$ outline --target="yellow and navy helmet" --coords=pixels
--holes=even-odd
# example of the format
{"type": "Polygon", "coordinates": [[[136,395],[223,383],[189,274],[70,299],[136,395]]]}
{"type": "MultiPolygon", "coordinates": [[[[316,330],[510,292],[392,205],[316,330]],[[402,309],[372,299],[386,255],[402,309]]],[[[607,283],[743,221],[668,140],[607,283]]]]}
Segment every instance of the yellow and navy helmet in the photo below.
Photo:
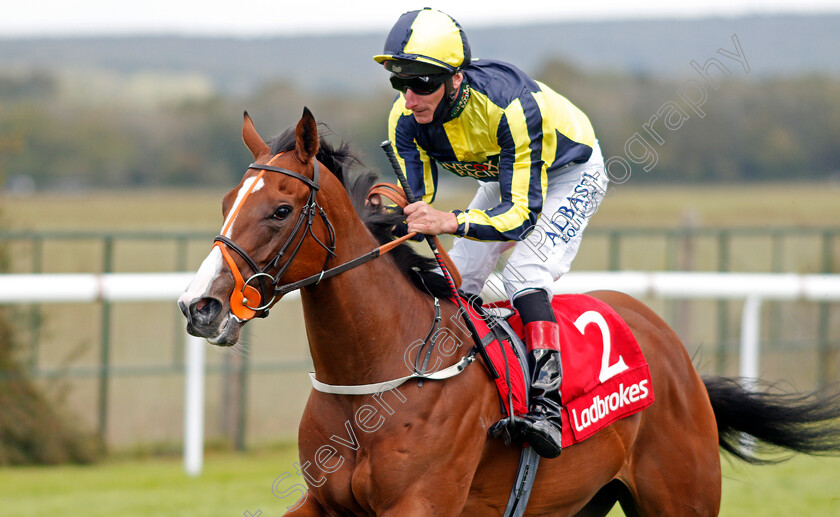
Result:
{"type": "Polygon", "coordinates": [[[385,65],[386,69],[395,73],[410,75],[423,75],[433,73],[453,73],[468,65],[471,59],[469,43],[459,24],[450,16],[440,11],[429,8],[404,13],[393,26],[386,40],[383,53],[372,58],[377,62],[385,65]]]}

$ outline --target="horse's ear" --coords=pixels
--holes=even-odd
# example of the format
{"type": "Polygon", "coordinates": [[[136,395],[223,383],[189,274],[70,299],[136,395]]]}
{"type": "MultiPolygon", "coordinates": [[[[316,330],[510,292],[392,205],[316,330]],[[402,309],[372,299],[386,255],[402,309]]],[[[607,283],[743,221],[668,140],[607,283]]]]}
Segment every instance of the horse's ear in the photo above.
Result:
{"type": "Polygon", "coordinates": [[[269,148],[258,133],[251,118],[245,110],[242,133],[243,131],[243,141],[251,152],[255,160],[259,157],[270,152],[269,148]]]}
{"type": "Polygon", "coordinates": [[[319,139],[317,129],[317,124],[314,117],[308,108],[304,107],[302,117],[298,123],[296,129],[296,144],[295,151],[298,158],[302,163],[308,163],[316,154],[319,148],[319,139]]]}

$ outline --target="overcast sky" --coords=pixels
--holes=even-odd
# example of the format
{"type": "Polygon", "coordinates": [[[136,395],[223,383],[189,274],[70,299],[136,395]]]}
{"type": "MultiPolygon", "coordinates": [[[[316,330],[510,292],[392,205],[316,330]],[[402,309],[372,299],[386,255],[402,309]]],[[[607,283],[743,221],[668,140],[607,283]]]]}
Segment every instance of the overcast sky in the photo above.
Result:
{"type": "Polygon", "coordinates": [[[112,0],[33,0],[29,1],[4,1],[0,11],[0,37],[137,34],[272,36],[285,34],[367,32],[386,31],[402,12],[427,6],[437,7],[452,15],[466,28],[480,26],[547,21],[666,17],[728,16],[785,12],[840,12],[840,0],[701,0],[665,1],[587,0],[583,2],[554,1],[464,0],[443,5],[425,0],[419,2],[350,0],[138,0],[127,2],[112,0]]]}

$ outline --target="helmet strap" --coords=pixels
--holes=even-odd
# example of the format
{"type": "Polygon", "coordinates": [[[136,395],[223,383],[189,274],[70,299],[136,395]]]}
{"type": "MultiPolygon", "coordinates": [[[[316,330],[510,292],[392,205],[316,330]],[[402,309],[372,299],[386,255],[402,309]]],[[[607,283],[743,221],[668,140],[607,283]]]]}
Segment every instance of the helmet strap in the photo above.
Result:
{"type": "Polygon", "coordinates": [[[442,124],[451,119],[449,114],[452,103],[452,94],[454,87],[451,76],[443,83],[444,87],[444,94],[437,106],[432,121],[429,123],[437,123],[442,124]]]}
{"type": "Polygon", "coordinates": [[[445,123],[459,115],[463,110],[464,106],[469,98],[469,87],[464,79],[461,84],[460,88],[456,90],[453,83],[454,74],[444,82],[444,94],[436,109],[431,123],[437,123],[441,124],[445,123]]]}
{"type": "Polygon", "coordinates": [[[444,123],[459,116],[464,109],[470,97],[470,88],[464,76],[458,89],[454,89],[453,79],[451,78],[445,83],[446,87],[444,98],[447,104],[446,111],[446,115],[443,121],[444,123]]]}
{"type": "Polygon", "coordinates": [[[444,82],[445,93],[444,98],[447,104],[451,106],[452,102],[453,102],[457,93],[454,88],[454,73],[444,82]]]}

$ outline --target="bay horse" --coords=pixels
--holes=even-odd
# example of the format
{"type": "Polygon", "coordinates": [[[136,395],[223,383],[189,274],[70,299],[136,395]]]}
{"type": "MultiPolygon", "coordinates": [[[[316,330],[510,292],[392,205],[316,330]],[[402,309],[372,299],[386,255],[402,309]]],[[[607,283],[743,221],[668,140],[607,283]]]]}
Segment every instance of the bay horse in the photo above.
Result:
{"type": "MultiPolygon", "coordinates": [[[[376,176],[370,172],[350,178],[347,170],[357,162],[346,144],[336,150],[320,137],[314,116],[306,109],[296,126],[267,144],[259,135],[246,112],[242,138],[255,159],[240,183],[223,198],[223,231],[178,303],[186,318],[188,332],[221,346],[234,345],[245,322],[265,314],[284,293],[299,287],[311,355],[317,381],[335,385],[364,385],[402,377],[410,373],[405,352],[430,332],[438,304],[441,318],[456,343],[433,358],[443,369],[464,359],[472,339],[456,322],[458,308],[433,270],[436,264],[402,244],[387,254],[378,247],[392,242],[391,228],[403,217],[364,200],[376,176]]],[[[718,515],[721,495],[720,447],[747,461],[762,462],[754,448],[764,443],[794,451],[829,454],[840,449],[840,439],[830,420],[840,416],[838,397],[772,394],[752,391],[730,378],[701,378],[676,333],[648,307],[619,292],[599,291],[588,294],[609,304],[629,325],[650,366],[656,401],[650,408],[618,421],[583,442],[565,449],[560,457],[540,462],[526,516],[605,516],[617,501],[627,515],[718,515]]],[[[489,427],[503,417],[498,392],[479,358],[476,365],[445,381],[407,382],[396,389],[372,395],[344,395],[311,391],[299,428],[300,469],[309,487],[288,516],[366,515],[387,516],[501,516],[513,483],[520,451],[486,435],[489,427]]]]}

